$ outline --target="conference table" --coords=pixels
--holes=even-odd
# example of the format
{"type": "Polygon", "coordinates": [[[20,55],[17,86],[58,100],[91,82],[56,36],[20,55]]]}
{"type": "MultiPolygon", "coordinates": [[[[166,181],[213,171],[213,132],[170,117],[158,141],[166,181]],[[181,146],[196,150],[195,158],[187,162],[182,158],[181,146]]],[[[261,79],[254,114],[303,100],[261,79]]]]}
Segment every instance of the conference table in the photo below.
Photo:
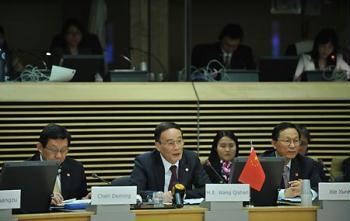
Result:
{"type": "MultiPolygon", "coordinates": [[[[317,206],[304,207],[298,206],[279,206],[275,207],[249,207],[245,208],[248,212],[249,221],[283,220],[284,221],[294,221],[299,220],[316,221],[317,217],[317,206]]],[[[130,212],[136,214],[136,221],[180,221],[184,220],[199,221],[203,221],[205,212],[208,209],[197,206],[185,206],[184,208],[178,209],[160,209],[138,210],[131,210],[130,212]]],[[[77,211],[73,212],[54,212],[50,213],[28,214],[14,215],[19,221],[86,221],[90,221],[90,216],[94,214],[93,212],[85,211],[77,211]]],[[[115,220],[118,220],[117,216],[115,220]]]]}

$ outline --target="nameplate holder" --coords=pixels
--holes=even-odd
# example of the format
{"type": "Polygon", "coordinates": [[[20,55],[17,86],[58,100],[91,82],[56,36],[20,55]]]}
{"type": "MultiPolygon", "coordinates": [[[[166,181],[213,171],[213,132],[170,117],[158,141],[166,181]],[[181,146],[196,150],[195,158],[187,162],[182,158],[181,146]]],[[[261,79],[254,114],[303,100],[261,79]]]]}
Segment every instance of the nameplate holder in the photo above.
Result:
{"type": "Polygon", "coordinates": [[[206,184],[206,188],[205,201],[210,202],[232,202],[245,201],[249,201],[250,199],[250,188],[248,184],[206,184]]]}
{"type": "Polygon", "coordinates": [[[0,209],[15,209],[20,208],[21,202],[21,190],[3,190],[1,191],[0,192],[0,209]]]}
{"type": "Polygon", "coordinates": [[[136,204],[137,187],[135,186],[111,186],[109,187],[92,187],[91,190],[91,205],[113,205],[132,204],[136,204]]]}
{"type": "Polygon", "coordinates": [[[338,182],[336,183],[319,183],[319,200],[350,200],[350,182],[344,183],[346,182],[338,182]]]}

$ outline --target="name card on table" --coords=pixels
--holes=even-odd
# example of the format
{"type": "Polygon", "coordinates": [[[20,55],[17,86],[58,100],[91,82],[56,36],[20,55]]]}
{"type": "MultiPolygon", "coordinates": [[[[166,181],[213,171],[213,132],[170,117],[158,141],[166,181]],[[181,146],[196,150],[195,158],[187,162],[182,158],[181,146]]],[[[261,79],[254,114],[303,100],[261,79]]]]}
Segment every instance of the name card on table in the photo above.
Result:
{"type": "Polygon", "coordinates": [[[92,187],[91,192],[91,204],[94,205],[109,205],[130,204],[136,204],[137,187],[135,186],[110,186],[106,187],[92,187]]]}
{"type": "Polygon", "coordinates": [[[345,182],[341,183],[319,183],[319,200],[350,200],[350,182],[345,183],[345,182]]]}
{"type": "Polygon", "coordinates": [[[248,184],[206,184],[206,188],[205,201],[211,202],[220,201],[249,201],[250,199],[250,188],[248,184]]]}
{"type": "Polygon", "coordinates": [[[0,192],[0,209],[13,209],[20,208],[21,202],[21,190],[3,190],[1,191],[0,192]]]}

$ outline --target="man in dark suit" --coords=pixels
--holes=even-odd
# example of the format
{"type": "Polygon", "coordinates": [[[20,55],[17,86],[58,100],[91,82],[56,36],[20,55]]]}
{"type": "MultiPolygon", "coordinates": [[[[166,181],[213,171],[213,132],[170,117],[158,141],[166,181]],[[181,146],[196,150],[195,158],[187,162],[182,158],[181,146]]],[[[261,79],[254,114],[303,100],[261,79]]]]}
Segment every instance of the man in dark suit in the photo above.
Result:
{"type": "Polygon", "coordinates": [[[164,202],[172,202],[171,188],[177,183],[183,184],[186,188],[186,198],[197,198],[204,197],[204,192],[205,184],[210,182],[210,181],[202,166],[198,157],[194,152],[187,150],[183,150],[184,143],[181,129],[179,125],[171,122],[163,122],[156,127],[155,132],[155,150],[140,155],[136,157],[134,167],[131,176],[131,182],[136,185],[140,194],[150,191],[164,191],[164,202]]]}
{"type": "Polygon", "coordinates": [[[53,192],[53,197],[51,203],[55,205],[60,204],[66,199],[77,198],[77,199],[89,197],[87,189],[86,179],[83,167],[81,163],[71,158],[66,156],[69,149],[69,145],[71,141],[71,136],[65,128],[59,125],[51,123],[44,127],[40,135],[39,141],[37,144],[38,153],[34,154],[29,160],[37,161],[50,160],[55,160],[60,162],[60,167],[53,192]]]}
{"type": "Polygon", "coordinates": [[[281,183],[281,190],[279,193],[279,198],[300,196],[301,192],[302,179],[310,179],[311,187],[315,196],[318,189],[318,184],[321,180],[318,172],[314,162],[315,161],[310,158],[302,155],[298,153],[299,149],[300,139],[300,134],[295,125],[290,123],[280,123],[273,129],[272,136],[272,142],[273,150],[269,150],[262,154],[262,156],[269,157],[281,157],[285,158],[285,163],[283,175],[281,183]]]}
{"type": "MultiPolygon", "coordinates": [[[[198,68],[206,66],[210,61],[214,59],[219,61],[225,68],[230,69],[256,69],[255,62],[254,63],[252,49],[248,46],[241,44],[242,39],[244,34],[242,29],[240,25],[234,24],[229,24],[224,27],[219,36],[219,42],[212,44],[204,44],[195,46],[192,53],[192,64],[198,68]]],[[[217,64],[212,64],[214,65],[210,67],[218,70],[222,68],[217,64]]]]}

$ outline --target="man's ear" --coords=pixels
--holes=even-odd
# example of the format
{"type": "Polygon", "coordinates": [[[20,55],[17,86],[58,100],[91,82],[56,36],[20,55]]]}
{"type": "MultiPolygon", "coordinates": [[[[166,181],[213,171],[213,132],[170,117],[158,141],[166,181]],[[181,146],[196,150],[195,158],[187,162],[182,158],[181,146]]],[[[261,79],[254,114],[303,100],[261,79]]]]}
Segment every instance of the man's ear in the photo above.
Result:
{"type": "Polygon", "coordinates": [[[43,147],[41,143],[39,141],[36,145],[37,150],[41,153],[42,153],[43,147]]]}
{"type": "Polygon", "coordinates": [[[276,142],[278,141],[272,140],[271,143],[274,149],[276,150],[276,142]]]}
{"type": "Polygon", "coordinates": [[[160,144],[157,140],[155,143],[155,147],[159,152],[160,150],[160,144]]]}

